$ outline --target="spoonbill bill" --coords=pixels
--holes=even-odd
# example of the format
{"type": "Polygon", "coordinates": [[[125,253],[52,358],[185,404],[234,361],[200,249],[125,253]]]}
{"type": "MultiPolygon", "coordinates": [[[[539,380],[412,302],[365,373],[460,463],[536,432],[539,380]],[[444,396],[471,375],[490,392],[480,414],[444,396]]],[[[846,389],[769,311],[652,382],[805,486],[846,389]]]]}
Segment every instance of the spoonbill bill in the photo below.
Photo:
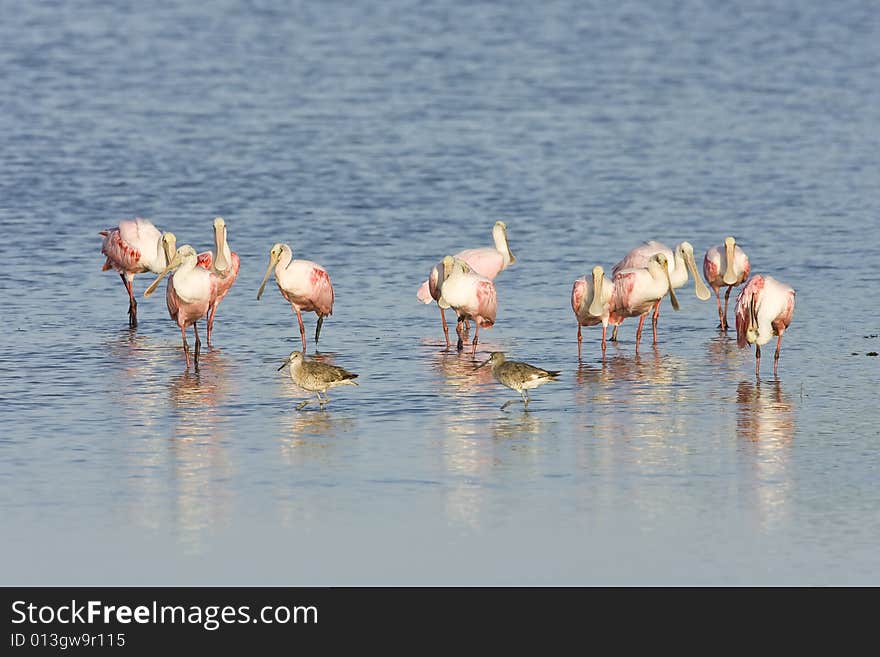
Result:
{"type": "Polygon", "coordinates": [[[207,318],[207,343],[211,346],[212,329],[214,320],[219,304],[227,294],[238,276],[240,265],[240,260],[238,254],[231,251],[227,241],[227,228],[223,217],[215,217],[213,224],[215,250],[200,253],[198,257],[198,265],[211,272],[212,292],[207,318]]]}
{"type": "MultiPolygon", "coordinates": [[[[688,269],[694,279],[696,297],[702,301],[708,300],[711,295],[698,272],[696,266],[693,246],[687,241],[680,242],[674,250],[656,240],[650,240],[632,250],[619,262],[612,268],[612,276],[624,269],[633,269],[646,268],[651,257],[657,253],[663,253],[669,263],[669,271],[671,286],[677,290],[688,282],[688,269]]],[[[662,299],[655,304],[652,319],[652,327],[655,333],[662,299]]],[[[615,325],[612,336],[612,340],[617,340],[617,328],[615,325]]]]}
{"type": "Polygon", "coordinates": [[[736,301],[736,319],[737,343],[740,349],[752,344],[756,345],[756,375],[760,375],[761,346],[770,341],[774,335],[778,337],[774,358],[774,376],[777,372],[782,337],[792,320],[795,302],[795,291],[792,287],[769,276],[754,275],[740,292],[736,301]]]}
{"type": "Polygon", "coordinates": [[[211,273],[198,265],[198,254],[192,246],[184,245],[177,249],[174,258],[146,290],[144,296],[149,297],[155,290],[164,276],[173,270],[166,287],[166,302],[170,317],[177,323],[181,331],[187,370],[190,366],[189,348],[186,338],[186,328],[192,325],[195,338],[195,349],[194,360],[196,372],[198,369],[201,344],[197,328],[197,321],[206,316],[212,297],[211,273]]]}
{"type": "Polygon", "coordinates": [[[729,298],[732,288],[740,285],[747,280],[750,272],[750,265],[748,255],[737,245],[733,235],[725,238],[724,244],[710,247],[705,254],[703,264],[703,271],[707,282],[714,290],[717,302],[719,319],[719,329],[728,330],[727,311],[729,298]],[[722,286],[727,286],[723,312],[721,307],[720,290],[722,286]]]}
{"type": "Polygon", "coordinates": [[[319,341],[320,332],[325,317],[333,314],[334,291],[329,276],[325,268],[314,262],[307,260],[293,259],[291,248],[288,244],[277,243],[270,249],[269,264],[257,294],[257,301],[261,298],[266,284],[274,269],[275,280],[282,295],[292,306],[297,318],[302,341],[303,354],[306,350],[306,340],[302,312],[315,312],[318,318],[315,335],[315,343],[319,341]]]}
{"type": "MultiPolygon", "coordinates": [[[[492,280],[502,271],[516,262],[516,258],[511,252],[507,235],[507,224],[502,221],[496,221],[492,231],[494,246],[469,249],[463,250],[452,257],[463,261],[476,273],[492,280]]],[[[441,293],[440,289],[443,276],[442,263],[438,263],[432,269],[428,279],[421,284],[416,297],[425,304],[429,304],[440,299],[441,293]]],[[[440,307],[441,319],[447,346],[450,346],[448,327],[446,322],[444,309],[440,307]]]]}
{"type": "Polygon", "coordinates": [[[133,290],[133,279],[136,274],[150,272],[157,274],[163,271],[173,258],[176,251],[176,238],[173,233],[160,231],[147,218],[122,219],[118,226],[101,231],[98,234],[103,237],[101,252],[107,257],[101,271],[113,269],[119,273],[129,295],[129,326],[133,328],[137,326],[137,303],[133,290]]]}
{"type": "Polygon", "coordinates": [[[475,354],[480,328],[489,328],[494,325],[497,311],[497,300],[495,286],[491,280],[473,271],[466,263],[447,254],[443,260],[443,275],[441,287],[442,292],[438,301],[440,309],[452,308],[456,311],[458,318],[457,329],[458,339],[457,348],[460,352],[463,348],[463,322],[474,319],[476,327],[474,338],[472,355],[475,354]]]}
{"type": "Polygon", "coordinates": [[[613,283],[605,277],[603,268],[599,266],[593,267],[591,279],[583,276],[575,280],[572,290],[571,299],[571,304],[578,323],[578,356],[580,361],[581,356],[582,336],[581,327],[602,324],[602,351],[604,356],[606,349],[606,335],[610,314],[610,305],[614,289],[613,283]]]}

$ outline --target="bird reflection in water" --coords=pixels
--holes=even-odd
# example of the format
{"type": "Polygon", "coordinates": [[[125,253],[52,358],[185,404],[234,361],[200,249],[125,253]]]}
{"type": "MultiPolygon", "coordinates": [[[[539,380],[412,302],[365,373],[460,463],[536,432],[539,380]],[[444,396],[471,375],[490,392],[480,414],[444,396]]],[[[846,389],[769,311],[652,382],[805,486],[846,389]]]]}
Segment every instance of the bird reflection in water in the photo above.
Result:
{"type": "MultiPolygon", "coordinates": [[[[622,352],[608,357],[600,364],[581,363],[575,374],[575,413],[571,420],[574,427],[583,427],[586,439],[575,443],[575,461],[593,470],[612,473],[619,469],[651,475],[677,467],[687,459],[687,444],[678,437],[686,435],[688,413],[694,393],[687,381],[688,371],[686,360],[663,353],[656,347],[645,347],[639,355],[622,352]]],[[[635,488],[628,503],[637,508],[650,510],[653,503],[647,490],[635,488]]],[[[600,496],[611,492],[597,491],[600,496]]]]}
{"type": "Polygon", "coordinates": [[[432,353],[432,371],[436,377],[435,385],[442,390],[441,395],[455,397],[455,403],[443,405],[446,413],[441,421],[443,426],[442,451],[444,468],[453,483],[448,487],[445,498],[445,508],[447,517],[451,523],[471,529],[478,529],[481,524],[481,512],[485,504],[485,493],[483,482],[490,476],[494,457],[491,441],[487,440],[486,427],[489,413],[494,414],[497,409],[490,410],[479,397],[480,387],[494,383],[489,368],[475,369],[480,362],[474,359],[467,350],[460,353],[451,350],[432,353]]]}
{"type": "Polygon", "coordinates": [[[740,366],[742,358],[742,353],[737,346],[735,335],[731,335],[725,332],[721,332],[707,341],[706,346],[706,360],[707,364],[713,371],[722,372],[733,372],[738,370],[740,366]]]}
{"type": "Polygon", "coordinates": [[[225,419],[218,417],[218,409],[228,392],[228,380],[226,363],[219,351],[209,350],[201,356],[199,373],[186,371],[173,377],[169,386],[174,424],[168,446],[168,455],[171,481],[166,482],[175,497],[174,520],[180,541],[187,553],[198,554],[204,551],[207,534],[225,524],[228,520],[232,499],[229,483],[235,471],[229,460],[225,419]]]}
{"type": "Polygon", "coordinates": [[[493,383],[491,369],[487,368],[476,369],[481,361],[464,352],[459,353],[455,351],[442,351],[433,353],[431,365],[432,369],[436,375],[436,383],[451,390],[452,394],[458,397],[460,393],[468,393],[480,387],[478,386],[493,383]]]}
{"type": "Polygon", "coordinates": [[[792,403],[782,389],[780,381],[743,381],[737,385],[737,433],[747,440],[742,449],[751,457],[755,475],[754,488],[762,524],[766,527],[775,523],[785,516],[793,484],[789,466],[796,425],[792,403]]]}
{"type": "Polygon", "coordinates": [[[768,381],[741,381],[737,387],[737,429],[739,434],[754,442],[775,442],[781,445],[790,443],[794,437],[795,425],[793,407],[787,395],[782,392],[781,380],[768,381]]]}
{"type": "Polygon", "coordinates": [[[492,428],[492,435],[497,440],[532,440],[538,437],[547,427],[547,422],[541,419],[538,415],[521,410],[521,412],[509,413],[498,417],[494,422],[492,428]]]}
{"type": "Polygon", "coordinates": [[[354,430],[355,424],[353,419],[330,413],[298,413],[296,414],[283,414],[279,416],[280,451],[283,462],[289,465],[299,465],[315,459],[325,458],[336,442],[343,439],[354,430]]]}

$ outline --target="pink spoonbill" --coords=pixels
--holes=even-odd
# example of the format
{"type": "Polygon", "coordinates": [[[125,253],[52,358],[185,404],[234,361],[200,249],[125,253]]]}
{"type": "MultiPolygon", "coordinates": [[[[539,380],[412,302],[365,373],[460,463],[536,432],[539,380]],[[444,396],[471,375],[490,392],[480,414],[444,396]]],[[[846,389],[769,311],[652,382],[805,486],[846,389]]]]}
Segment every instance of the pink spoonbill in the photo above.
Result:
{"type": "Polygon", "coordinates": [[[750,263],[747,255],[736,243],[734,237],[728,235],[723,244],[710,247],[705,254],[703,264],[703,270],[706,280],[715,292],[718,308],[719,322],[719,328],[725,331],[728,327],[727,314],[728,302],[732,288],[740,285],[747,280],[750,272],[750,263]],[[720,290],[722,286],[727,286],[723,312],[721,307],[720,290]]]}
{"type": "MultiPolygon", "coordinates": [[[[502,221],[496,221],[492,231],[494,246],[469,249],[460,252],[452,257],[464,262],[475,272],[480,275],[492,280],[502,271],[517,261],[510,249],[507,234],[507,224],[502,221]]],[[[440,288],[443,275],[443,267],[442,262],[434,266],[427,280],[423,282],[418,291],[417,297],[422,303],[429,304],[440,299],[441,293],[440,288]]],[[[448,327],[445,318],[444,309],[440,308],[441,319],[447,346],[450,346],[448,327]]]]}
{"type": "Polygon", "coordinates": [[[475,355],[478,339],[479,329],[493,327],[496,318],[497,304],[495,285],[490,279],[475,272],[463,261],[448,255],[443,259],[443,275],[441,287],[442,292],[437,302],[441,309],[451,308],[456,311],[458,318],[457,329],[458,339],[457,348],[460,352],[463,348],[463,323],[468,320],[474,320],[476,325],[472,355],[475,355]]]}
{"type": "MultiPolygon", "coordinates": [[[[679,310],[679,303],[670,281],[668,260],[663,253],[657,253],[650,257],[647,268],[619,270],[613,279],[614,291],[610,307],[610,323],[616,326],[620,324],[624,318],[640,316],[636,337],[636,352],[638,350],[645,317],[662,297],[668,293],[674,310],[679,310]]],[[[657,344],[656,325],[654,325],[654,344],[657,344]]]]}
{"type": "Polygon", "coordinates": [[[748,282],[738,295],[736,302],[736,320],[737,344],[741,349],[753,343],[756,347],[756,375],[760,375],[761,346],[770,341],[774,335],[778,337],[774,358],[774,376],[777,372],[782,337],[792,320],[795,302],[795,289],[769,276],[755,275],[748,282]]]}
{"type": "MultiPolygon", "coordinates": [[[[688,283],[688,270],[694,278],[695,292],[697,298],[703,301],[708,300],[711,295],[698,272],[696,266],[693,247],[687,240],[678,244],[674,251],[667,246],[655,240],[650,240],[632,250],[621,261],[614,265],[612,272],[613,276],[623,269],[634,269],[647,268],[650,257],[658,253],[663,253],[666,257],[669,264],[669,276],[672,288],[677,289],[688,283]]],[[[655,335],[662,299],[656,302],[652,318],[652,328],[655,335]]],[[[617,340],[617,327],[615,326],[612,336],[612,340],[617,340]]]]}
{"type": "Polygon", "coordinates": [[[269,265],[257,295],[257,301],[261,298],[268,279],[274,268],[275,279],[281,294],[292,306],[298,320],[304,354],[306,350],[305,330],[301,312],[314,311],[318,317],[315,335],[315,342],[319,342],[319,337],[324,318],[332,314],[334,291],[328,274],[325,268],[313,261],[293,259],[291,248],[286,244],[276,243],[270,251],[269,265]]]}
{"type": "Polygon", "coordinates": [[[150,272],[157,274],[161,273],[173,258],[176,251],[176,239],[173,233],[168,232],[162,233],[147,218],[121,219],[119,226],[98,232],[103,238],[101,253],[107,257],[101,271],[113,269],[119,273],[129,295],[129,326],[133,328],[137,326],[137,303],[133,290],[133,279],[136,274],[150,272]]]}
{"type": "Polygon", "coordinates": [[[166,302],[170,317],[177,323],[181,330],[187,370],[190,366],[189,349],[186,337],[186,328],[192,325],[195,338],[195,350],[194,359],[196,372],[198,368],[201,343],[196,322],[206,316],[212,297],[211,273],[198,265],[198,254],[192,246],[184,245],[177,249],[176,254],[168,265],[145,291],[144,296],[149,297],[155,290],[164,276],[170,272],[176,270],[169,278],[166,288],[166,302]]]}
{"type": "Polygon", "coordinates": [[[215,250],[198,254],[198,265],[211,273],[212,291],[207,318],[207,343],[211,347],[212,328],[217,308],[232,286],[238,275],[240,267],[240,260],[238,255],[230,250],[227,240],[227,230],[224,218],[216,217],[213,223],[215,250]]]}
{"type": "Polygon", "coordinates": [[[583,276],[575,280],[572,290],[571,301],[572,308],[578,322],[578,355],[580,361],[582,338],[581,327],[602,324],[602,352],[604,357],[606,349],[606,335],[610,314],[610,306],[614,289],[612,282],[605,277],[603,268],[599,265],[593,268],[591,278],[583,276]]]}

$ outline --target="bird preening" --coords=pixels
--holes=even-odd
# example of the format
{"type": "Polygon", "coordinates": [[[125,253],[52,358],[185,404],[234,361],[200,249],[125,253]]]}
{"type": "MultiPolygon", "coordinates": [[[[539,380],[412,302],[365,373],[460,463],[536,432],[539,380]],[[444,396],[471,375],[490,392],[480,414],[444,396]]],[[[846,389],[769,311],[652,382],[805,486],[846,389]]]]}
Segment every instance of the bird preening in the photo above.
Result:
{"type": "MultiPolygon", "coordinates": [[[[674,311],[682,308],[676,292],[693,276],[695,296],[705,302],[715,292],[719,329],[723,335],[728,328],[727,309],[730,294],[734,287],[743,286],[736,300],[736,337],[739,348],[755,345],[756,375],[760,374],[761,347],[777,336],[773,373],[777,375],[782,336],[793,321],[795,289],[767,275],[750,275],[750,259],[732,235],[708,249],[703,258],[704,283],[698,271],[692,244],[683,240],[672,249],[653,239],[633,249],[612,267],[610,278],[600,264],[573,282],[569,301],[577,322],[578,361],[582,360],[583,327],[602,325],[601,351],[603,362],[607,348],[606,336],[609,325],[613,327],[612,341],[617,343],[617,329],[627,317],[639,317],[634,346],[638,353],[644,321],[652,313],[653,343],[658,343],[658,319],[663,298],[668,296],[674,311]],[[719,291],[726,288],[723,307],[719,291]]],[[[198,371],[201,348],[198,321],[205,319],[208,348],[212,346],[213,328],[219,305],[229,293],[240,273],[240,258],[229,246],[226,220],[217,216],[213,222],[213,249],[199,253],[190,243],[178,247],[175,233],[162,231],[145,218],[126,219],[101,232],[104,269],[118,272],[129,297],[129,328],[138,327],[138,308],[132,282],[137,274],[152,272],[157,276],[143,294],[148,299],[167,275],[166,304],[169,315],[180,330],[185,363],[198,371]],[[191,326],[195,342],[192,356],[186,333],[191,326]]],[[[508,240],[508,225],[497,220],[492,227],[493,246],[460,250],[454,255],[445,255],[434,265],[416,295],[425,304],[436,302],[440,309],[446,349],[451,345],[444,311],[451,308],[456,314],[457,350],[462,353],[473,320],[474,334],[469,357],[476,358],[480,330],[495,327],[499,303],[495,277],[516,262],[508,240]]],[[[302,349],[290,353],[279,369],[288,366],[292,382],[314,394],[322,410],[327,403],[327,389],[342,385],[355,385],[358,375],[319,359],[306,359],[307,340],[302,312],[314,312],[317,318],[313,340],[318,344],[324,320],[334,312],[334,290],[327,270],[316,262],[294,258],[291,245],[278,242],[270,248],[268,266],[255,297],[260,300],[272,274],[281,295],[290,304],[297,321],[302,349]]],[[[530,402],[528,391],[558,378],[561,371],[539,368],[526,362],[507,360],[503,352],[495,351],[474,369],[490,365],[495,380],[520,394],[525,410],[530,402]]]]}
{"type": "Polygon", "coordinates": [[[736,303],[736,321],[737,343],[740,348],[755,344],[756,364],[756,375],[760,375],[761,346],[770,341],[774,335],[778,337],[774,358],[774,375],[778,374],[778,366],[782,337],[792,320],[795,302],[795,292],[792,287],[769,276],[755,275],[748,282],[739,294],[736,303]]]}

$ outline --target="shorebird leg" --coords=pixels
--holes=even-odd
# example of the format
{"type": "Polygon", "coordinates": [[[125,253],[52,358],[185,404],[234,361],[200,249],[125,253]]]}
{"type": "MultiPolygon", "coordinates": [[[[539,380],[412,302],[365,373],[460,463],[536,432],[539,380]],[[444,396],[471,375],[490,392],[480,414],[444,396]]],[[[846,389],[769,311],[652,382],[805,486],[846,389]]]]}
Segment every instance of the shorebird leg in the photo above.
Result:
{"type": "Polygon", "coordinates": [[[318,317],[316,328],[315,337],[316,347],[319,340],[319,337],[324,319],[323,315],[318,317]]]}
{"type": "MultiPolygon", "coordinates": [[[[578,324],[578,332],[577,336],[578,344],[578,357],[579,361],[581,360],[582,350],[582,333],[581,326],[582,325],[578,324]]],[[[603,340],[603,350],[604,348],[604,338],[603,340]]]]}
{"type": "Polygon", "coordinates": [[[756,344],[756,376],[759,376],[760,372],[760,368],[761,350],[760,346],[756,344]]]}
{"type": "Polygon", "coordinates": [[[300,411],[301,410],[311,402],[311,399],[307,399],[303,401],[303,402],[296,406],[296,410],[300,411]]]}
{"type": "Polygon", "coordinates": [[[443,308],[440,309],[442,324],[443,329],[446,341],[446,347],[449,348],[450,344],[448,326],[445,317],[445,312],[443,308]]]}
{"type": "Polygon", "coordinates": [[[475,322],[475,335],[472,344],[473,345],[472,356],[475,356],[478,340],[479,329],[479,325],[475,322]]]}
{"type": "Polygon", "coordinates": [[[510,400],[506,402],[500,407],[502,411],[503,410],[506,409],[509,405],[514,403],[516,402],[515,398],[514,400],[510,400]]]}
{"type": "Polygon", "coordinates": [[[305,330],[301,312],[298,306],[291,304],[294,310],[297,317],[300,331],[303,349],[303,354],[307,353],[306,352],[306,345],[305,330]]]}
{"type": "Polygon", "coordinates": [[[195,336],[195,348],[194,361],[195,371],[198,372],[199,368],[199,362],[201,343],[197,328],[197,322],[193,322],[193,328],[195,336]]]}
{"type": "Polygon", "coordinates": [[[728,286],[725,295],[724,314],[722,318],[722,328],[726,331],[729,327],[727,319],[727,313],[729,298],[732,288],[732,286],[728,286]]]}
{"type": "Polygon", "coordinates": [[[185,356],[187,370],[190,366],[189,349],[188,343],[186,338],[186,334],[185,327],[181,326],[182,339],[183,343],[183,348],[185,356]]]}
{"type": "Polygon", "coordinates": [[[128,313],[129,315],[129,325],[131,329],[137,327],[137,302],[134,296],[132,281],[128,280],[124,274],[120,273],[120,276],[125,286],[130,298],[130,304],[128,313]]]}
{"type": "Polygon", "coordinates": [[[656,301],[654,308],[654,312],[652,318],[653,344],[657,345],[657,325],[658,321],[660,304],[663,299],[656,301]]]}
{"type": "Polygon", "coordinates": [[[521,395],[523,400],[524,406],[524,410],[528,410],[528,405],[530,400],[527,392],[524,388],[521,392],[521,395]]]}
{"type": "Polygon", "coordinates": [[[645,319],[647,316],[647,312],[646,314],[641,315],[639,321],[636,337],[636,352],[638,352],[640,341],[641,336],[645,319]]]}
{"type": "Polygon", "coordinates": [[[778,338],[777,344],[774,356],[774,376],[777,376],[778,362],[780,355],[781,343],[782,335],[780,334],[778,338]]]}

